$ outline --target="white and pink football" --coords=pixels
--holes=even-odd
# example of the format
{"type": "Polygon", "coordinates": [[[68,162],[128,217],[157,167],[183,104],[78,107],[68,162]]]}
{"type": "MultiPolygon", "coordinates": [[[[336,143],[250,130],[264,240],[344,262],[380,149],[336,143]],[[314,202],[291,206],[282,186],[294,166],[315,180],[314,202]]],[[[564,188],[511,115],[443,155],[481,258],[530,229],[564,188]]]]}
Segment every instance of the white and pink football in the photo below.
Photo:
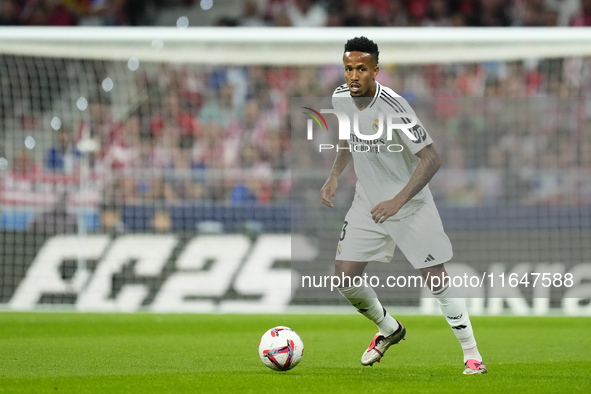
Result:
{"type": "Polygon", "coordinates": [[[259,355],[263,363],[268,367],[277,371],[286,371],[295,367],[300,361],[303,355],[304,350],[304,346],[300,337],[295,331],[288,327],[282,326],[277,326],[264,333],[259,344],[259,355]]]}

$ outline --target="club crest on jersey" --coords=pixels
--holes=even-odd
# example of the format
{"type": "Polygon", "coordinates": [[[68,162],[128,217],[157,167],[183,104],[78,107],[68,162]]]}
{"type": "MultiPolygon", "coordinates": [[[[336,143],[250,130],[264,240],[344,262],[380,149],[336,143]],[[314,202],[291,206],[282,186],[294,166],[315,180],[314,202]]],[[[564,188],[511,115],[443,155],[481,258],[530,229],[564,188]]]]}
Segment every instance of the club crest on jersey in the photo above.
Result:
{"type": "Polygon", "coordinates": [[[372,126],[374,131],[377,132],[380,128],[380,121],[377,117],[374,121],[373,125],[372,126]]]}
{"type": "Polygon", "coordinates": [[[340,242],[337,249],[337,255],[340,255],[342,252],[342,245],[340,242]]]}

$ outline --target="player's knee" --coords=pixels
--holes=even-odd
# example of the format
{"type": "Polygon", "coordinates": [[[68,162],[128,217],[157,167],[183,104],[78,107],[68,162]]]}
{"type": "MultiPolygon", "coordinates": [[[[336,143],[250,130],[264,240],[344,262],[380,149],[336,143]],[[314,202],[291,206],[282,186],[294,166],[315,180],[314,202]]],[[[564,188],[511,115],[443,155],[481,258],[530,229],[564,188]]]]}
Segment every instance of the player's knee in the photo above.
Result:
{"type": "Polygon", "coordinates": [[[335,270],[334,275],[340,277],[352,277],[359,276],[363,275],[364,270],[367,263],[356,262],[336,260],[335,263],[335,270]]]}
{"type": "Polygon", "coordinates": [[[344,274],[344,261],[336,260],[335,263],[334,276],[340,277],[341,276],[344,274]]]}
{"type": "Polygon", "coordinates": [[[336,260],[335,263],[335,269],[334,276],[340,277],[355,276],[356,274],[356,267],[350,262],[338,260],[336,260]]]}
{"type": "Polygon", "coordinates": [[[424,268],[420,269],[421,274],[423,278],[426,282],[427,287],[433,292],[438,292],[444,288],[448,285],[449,281],[448,275],[443,264],[437,264],[439,265],[424,268]]]}

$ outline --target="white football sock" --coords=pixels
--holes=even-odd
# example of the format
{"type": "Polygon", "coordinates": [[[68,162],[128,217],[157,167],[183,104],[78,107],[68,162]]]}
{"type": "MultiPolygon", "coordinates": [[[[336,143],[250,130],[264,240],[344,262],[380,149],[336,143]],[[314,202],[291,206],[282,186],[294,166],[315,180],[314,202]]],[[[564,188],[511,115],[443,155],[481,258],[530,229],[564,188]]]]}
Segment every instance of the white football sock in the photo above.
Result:
{"type": "Polygon", "coordinates": [[[374,290],[370,287],[348,287],[344,288],[339,288],[339,292],[362,314],[378,326],[381,335],[388,336],[395,332],[399,326],[398,322],[387,313],[378,299],[374,290]]]}
{"type": "Polygon", "coordinates": [[[447,286],[439,290],[433,291],[433,295],[437,298],[440,308],[452,330],[458,339],[462,347],[464,354],[464,362],[471,358],[482,362],[482,357],[478,351],[467,309],[463,298],[454,298],[451,292],[451,288],[447,286]]]}

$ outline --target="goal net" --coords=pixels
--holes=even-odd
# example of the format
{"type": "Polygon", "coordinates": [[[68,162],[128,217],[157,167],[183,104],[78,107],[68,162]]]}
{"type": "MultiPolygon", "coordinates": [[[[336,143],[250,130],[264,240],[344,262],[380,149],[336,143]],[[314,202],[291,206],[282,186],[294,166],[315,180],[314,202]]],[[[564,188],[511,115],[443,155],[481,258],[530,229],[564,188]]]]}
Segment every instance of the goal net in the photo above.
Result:
{"type": "MultiPolygon", "coordinates": [[[[588,97],[591,92],[591,34],[585,29],[363,29],[177,29],[7,28],[0,32],[0,270],[0,305],[7,310],[68,309],[87,311],[241,312],[334,311],[345,303],[323,287],[303,289],[301,277],[330,275],[356,179],[350,168],[341,176],[334,210],[322,206],[318,192],[327,178],[335,154],[309,150],[292,98],[330,98],[335,88],[345,82],[340,61],[345,40],[363,33],[381,46],[379,82],[394,89],[412,105],[442,155],[443,165],[429,185],[454,249],[453,269],[498,281],[470,289],[475,313],[590,314],[591,246],[591,112],[588,97]],[[529,285],[535,273],[549,275],[551,286],[529,285]]],[[[400,286],[377,291],[391,306],[434,312],[423,287],[400,286]]],[[[391,265],[370,265],[376,275],[415,275],[413,269],[398,250],[391,265]]]]}

